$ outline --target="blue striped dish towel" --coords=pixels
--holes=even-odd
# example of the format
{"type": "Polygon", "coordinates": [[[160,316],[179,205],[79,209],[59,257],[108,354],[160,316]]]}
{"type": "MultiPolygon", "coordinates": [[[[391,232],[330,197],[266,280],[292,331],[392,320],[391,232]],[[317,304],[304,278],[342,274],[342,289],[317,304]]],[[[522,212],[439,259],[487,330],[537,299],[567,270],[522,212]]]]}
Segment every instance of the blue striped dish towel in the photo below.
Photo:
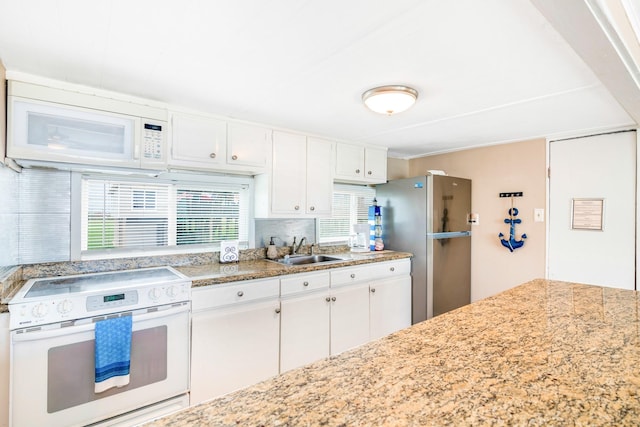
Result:
{"type": "Polygon", "coordinates": [[[96,322],[95,327],[95,393],[101,393],[113,387],[120,387],[125,386],[129,383],[130,377],[130,360],[132,325],[132,316],[124,316],[96,322]]]}

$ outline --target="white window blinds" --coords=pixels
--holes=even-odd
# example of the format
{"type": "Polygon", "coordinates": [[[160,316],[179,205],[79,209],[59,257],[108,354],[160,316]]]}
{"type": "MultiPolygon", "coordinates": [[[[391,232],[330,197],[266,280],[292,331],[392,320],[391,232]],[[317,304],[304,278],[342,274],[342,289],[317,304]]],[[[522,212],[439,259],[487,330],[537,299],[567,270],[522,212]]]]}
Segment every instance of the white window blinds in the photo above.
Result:
{"type": "Polygon", "coordinates": [[[151,247],[174,247],[190,245],[210,245],[225,240],[239,240],[244,244],[248,243],[249,203],[249,185],[237,184],[217,184],[165,183],[82,177],[82,207],[81,248],[82,252],[102,250],[138,250],[151,247]]]}
{"type": "Polygon", "coordinates": [[[320,243],[347,243],[350,235],[354,234],[352,225],[357,223],[364,224],[368,223],[368,207],[371,206],[375,197],[375,189],[371,187],[363,186],[340,184],[335,184],[333,192],[333,205],[331,218],[319,219],[318,222],[320,243]]]}

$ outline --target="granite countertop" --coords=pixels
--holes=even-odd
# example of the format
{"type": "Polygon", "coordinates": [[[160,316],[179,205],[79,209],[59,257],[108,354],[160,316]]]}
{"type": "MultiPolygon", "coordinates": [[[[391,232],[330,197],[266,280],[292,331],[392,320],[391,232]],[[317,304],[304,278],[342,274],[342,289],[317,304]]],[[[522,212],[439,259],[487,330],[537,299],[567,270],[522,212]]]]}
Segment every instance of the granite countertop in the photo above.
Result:
{"type": "Polygon", "coordinates": [[[296,265],[286,265],[263,259],[245,261],[227,264],[214,263],[202,265],[174,267],[193,281],[193,287],[221,284],[235,281],[268,278],[283,275],[317,271],[335,268],[408,258],[412,257],[411,253],[384,250],[379,252],[355,253],[335,253],[329,254],[333,257],[341,258],[341,261],[335,261],[323,263],[296,265]]]}
{"type": "Polygon", "coordinates": [[[638,292],[539,279],[522,285],[495,296],[439,316],[358,348],[292,371],[253,386],[152,422],[149,426],[257,426],[450,425],[454,426],[501,425],[562,426],[640,425],[640,314],[638,292]]]}
{"type": "Polygon", "coordinates": [[[100,271],[110,271],[170,265],[190,278],[194,287],[221,284],[236,281],[266,278],[275,276],[308,272],[412,257],[412,253],[385,250],[381,251],[362,253],[338,252],[328,252],[331,256],[341,258],[341,261],[314,264],[298,265],[285,265],[269,261],[263,258],[248,258],[237,263],[223,264],[216,262],[201,262],[195,265],[184,265],[184,258],[167,256],[163,257],[147,257],[139,259],[105,260],[82,262],[56,263],[28,266],[29,272],[23,275],[22,267],[13,268],[0,278],[0,313],[8,312],[8,306],[7,301],[16,293],[29,277],[47,277],[89,273],[100,271]]]}

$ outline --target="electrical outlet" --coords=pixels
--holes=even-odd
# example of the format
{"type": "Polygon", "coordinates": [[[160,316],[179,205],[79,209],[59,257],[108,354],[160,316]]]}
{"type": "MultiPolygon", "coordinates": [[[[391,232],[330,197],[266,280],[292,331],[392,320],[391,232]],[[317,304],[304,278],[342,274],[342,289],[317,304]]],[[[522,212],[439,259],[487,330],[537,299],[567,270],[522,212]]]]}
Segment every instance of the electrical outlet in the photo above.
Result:
{"type": "Polygon", "coordinates": [[[544,222],[544,217],[545,219],[544,213],[544,209],[540,208],[536,208],[535,210],[534,208],[534,222],[544,222]]]}

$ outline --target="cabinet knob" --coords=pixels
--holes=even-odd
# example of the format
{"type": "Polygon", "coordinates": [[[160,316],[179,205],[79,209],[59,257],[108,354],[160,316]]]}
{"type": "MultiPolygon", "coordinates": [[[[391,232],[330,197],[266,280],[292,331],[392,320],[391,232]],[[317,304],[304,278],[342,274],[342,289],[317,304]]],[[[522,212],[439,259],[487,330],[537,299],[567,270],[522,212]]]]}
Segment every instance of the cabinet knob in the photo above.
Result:
{"type": "Polygon", "coordinates": [[[275,311],[276,314],[278,314],[282,311],[281,310],[280,308],[276,308],[275,311]]]}
{"type": "Polygon", "coordinates": [[[300,209],[300,207],[301,206],[297,205],[294,207],[294,211],[295,209],[296,211],[300,209]]]}
{"type": "Polygon", "coordinates": [[[355,172],[357,174],[361,173],[360,172],[360,169],[356,169],[355,172]]]}
{"type": "Polygon", "coordinates": [[[376,291],[376,289],[375,288],[371,288],[370,292],[371,290],[371,293],[375,293],[376,291]]]}
{"type": "Polygon", "coordinates": [[[242,291],[238,291],[237,294],[238,297],[242,297],[244,294],[244,292],[242,291]]]}
{"type": "Polygon", "coordinates": [[[356,277],[355,273],[351,273],[350,276],[352,279],[356,277]]]}
{"type": "Polygon", "coordinates": [[[209,157],[213,159],[216,158],[216,154],[214,153],[210,153],[209,157]]]}
{"type": "Polygon", "coordinates": [[[309,285],[309,283],[310,282],[307,281],[303,282],[303,286],[305,286],[305,287],[309,285]]]}
{"type": "Polygon", "coordinates": [[[330,300],[335,302],[336,301],[336,297],[335,296],[331,298],[332,299],[330,300]]]}
{"type": "Polygon", "coordinates": [[[312,205],[310,208],[310,211],[314,211],[315,209],[314,205],[313,207],[312,205]]]}
{"type": "Polygon", "coordinates": [[[326,297],[325,301],[326,299],[326,302],[330,302],[331,300],[331,298],[330,297],[326,297]]]}
{"type": "Polygon", "coordinates": [[[393,272],[395,271],[395,267],[390,267],[390,271],[393,272]]]}
{"type": "Polygon", "coordinates": [[[368,171],[367,173],[368,175],[372,175],[372,171],[368,171]]]}
{"type": "Polygon", "coordinates": [[[238,156],[236,155],[232,155],[232,160],[237,160],[238,158],[238,156]]]}

